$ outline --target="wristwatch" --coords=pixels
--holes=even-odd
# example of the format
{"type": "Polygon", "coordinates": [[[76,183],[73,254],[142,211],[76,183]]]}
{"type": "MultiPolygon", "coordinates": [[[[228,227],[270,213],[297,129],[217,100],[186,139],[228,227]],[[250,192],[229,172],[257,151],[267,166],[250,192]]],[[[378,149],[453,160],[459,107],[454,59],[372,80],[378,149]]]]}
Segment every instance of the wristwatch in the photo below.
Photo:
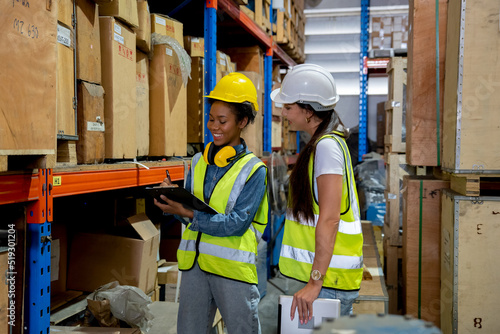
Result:
{"type": "Polygon", "coordinates": [[[325,275],[321,274],[322,273],[318,270],[316,269],[311,271],[311,275],[310,275],[312,279],[316,281],[321,280],[321,281],[324,280],[325,275]]]}

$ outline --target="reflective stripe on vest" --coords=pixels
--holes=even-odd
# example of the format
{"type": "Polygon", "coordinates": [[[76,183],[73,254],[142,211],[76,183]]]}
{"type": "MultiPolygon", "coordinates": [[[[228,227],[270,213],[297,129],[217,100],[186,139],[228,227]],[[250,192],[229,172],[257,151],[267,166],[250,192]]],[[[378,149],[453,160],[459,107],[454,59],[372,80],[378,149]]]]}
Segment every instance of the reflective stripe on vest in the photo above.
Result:
{"type": "MultiPolygon", "coordinates": [[[[323,285],[325,287],[347,290],[354,290],[359,289],[362,277],[363,267],[363,257],[362,252],[363,240],[357,195],[349,152],[344,140],[333,133],[321,137],[318,142],[325,138],[331,138],[337,142],[343,153],[345,164],[342,187],[341,208],[341,214],[333,252],[323,285]]],[[[279,264],[280,270],[283,274],[305,282],[309,280],[311,270],[315,254],[315,231],[319,217],[319,207],[313,191],[314,171],[314,152],[310,158],[308,171],[311,182],[311,191],[313,198],[313,207],[314,219],[309,221],[295,219],[290,208],[287,210],[284,235],[279,264]]]]}
{"type": "MultiPolygon", "coordinates": [[[[187,270],[192,267],[198,250],[198,263],[201,269],[211,273],[229,278],[254,284],[258,282],[255,264],[257,255],[257,244],[267,224],[268,203],[267,189],[258,210],[249,228],[242,236],[216,237],[202,233],[191,231],[188,227],[183,234],[177,255],[178,255],[179,269],[187,270]]],[[[213,191],[209,201],[210,205],[219,212],[228,214],[232,211],[237,200],[248,179],[260,168],[265,166],[262,161],[252,154],[247,154],[234,163],[218,182],[213,191]]],[[[204,199],[203,191],[207,165],[205,161],[197,153],[192,161],[192,185],[193,193],[199,198],[204,199]]]]}

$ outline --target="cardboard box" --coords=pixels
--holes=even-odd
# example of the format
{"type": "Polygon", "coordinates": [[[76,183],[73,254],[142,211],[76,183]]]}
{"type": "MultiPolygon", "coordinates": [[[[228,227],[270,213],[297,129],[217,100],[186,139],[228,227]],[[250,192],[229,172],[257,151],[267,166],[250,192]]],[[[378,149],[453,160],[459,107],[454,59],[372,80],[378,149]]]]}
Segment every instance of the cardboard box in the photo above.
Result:
{"type": "Polygon", "coordinates": [[[73,103],[75,96],[74,56],[74,47],[75,43],[73,31],[72,29],[59,22],[57,28],[57,80],[57,92],[56,96],[57,104],[57,135],[76,135],[75,112],[73,107],[73,103]]]}
{"type": "Polygon", "coordinates": [[[95,2],[99,4],[99,16],[112,16],[120,20],[130,26],[135,28],[139,27],[138,9],[137,4],[137,0],[95,0],[95,2]]]}
{"type": "Polygon", "coordinates": [[[150,63],[150,74],[149,78],[150,90],[150,156],[185,156],[187,153],[187,92],[182,80],[182,75],[179,60],[173,48],[165,44],[154,45],[154,56],[150,63]]]}
{"type": "Polygon", "coordinates": [[[76,148],[78,164],[88,164],[103,163],[105,156],[105,141],[104,104],[104,90],[102,86],[85,82],[78,82],[78,106],[77,110],[78,130],[79,139],[76,148]]]}
{"type": "Polygon", "coordinates": [[[76,31],[78,44],[76,62],[78,79],[96,84],[101,85],[101,55],[98,5],[91,0],[76,0],[77,10],[76,14],[78,22],[76,31]]]}
{"type": "Polygon", "coordinates": [[[193,57],[191,65],[191,78],[188,82],[187,89],[187,143],[200,143],[204,142],[204,97],[204,58],[200,57],[193,57]]]}
{"type": "Polygon", "coordinates": [[[158,284],[177,284],[178,276],[179,271],[177,262],[167,262],[162,265],[163,266],[158,267],[158,284]]]}
{"type": "Polygon", "coordinates": [[[263,51],[260,46],[256,45],[251,47],[243,47],[223,49],[223,51],[230,57],[232,61],[236,63],[238,71],[250,71],[262,74],[264,73],[264,55],[263,51]]]}
{"type": "Polygon", "coordinates": [[[221,51],[217,50],[216,55],[216,62],[217,66],[219,66],[222,72],[228,72],[228,67],[231,62],[231,58],[228,55],[221,51]]]}
{"type": "Polygon", "coordinates": [[[39,155],[56,154],[56,91],[57,47],[56,43],[57,23],[57,9],[54,2],[38,1],[29,1],[29,7],[18,1],[2,1],[0,5],[2,38],[0,38],[0,81],[2,85],[0,92],[0,108],[2,115],[0,119],[0,155],[32,154],[39,155]]]}
{"type": "Polygon", "coordinates": [[[136,30],[136,40],[137,48],[146,53],[149,53],[151,49],[151,17],[147,0],[138,0],[137,3],[139,23],[139,27],[136,30]]]}
{"type": "Polygon", "coordinates": [[[175,39],[180,43],[181,47],[184,47],[183,29],[183,25],[182,23],[171,18],[167,16],[159,14],[151,14],[151,33],[157,33],[163,35],[169,36],[175,39]]]}
{"type": "Polygon", "coordinates": [[[147,156],[149,153],[149,82],[149,61],[148,56],[140,51],[137,51],[136,72],[137,105],[135,126],[136,128],[136,136],[137,156],[147,156]]]}
{"type": "Polygon", "coordinates": [[[147,293],[153,290],[155,286],[157,267],[156,259],[159,246],[159,232],[145,214],[140,214],[127,219],[128,227],[115,230],[119,235],[79,233],[75,235],[71,243],[67,287],[74,290],[87,291],[93,291],[102,285],[116,280],[122,285],[128,285],[138,287],[147,293]]]}
{"type": "Polygon", "coordinates": [[[112,17],[100,17],[100,24],[102,70],[102,85],[106,93],[104,99],[106,128],[105,133],[105,157],[112,159],[136,158],[136,138],[135,131],[136,109],[136,39],[135,34],[123,24],[112,17]]]}
{"type": "Polygon", "coordinates": [[[187,53],[192,57],[204,57],[204,38],[198,37],[188,36],[184,36],[184,46],[187,53]]]}

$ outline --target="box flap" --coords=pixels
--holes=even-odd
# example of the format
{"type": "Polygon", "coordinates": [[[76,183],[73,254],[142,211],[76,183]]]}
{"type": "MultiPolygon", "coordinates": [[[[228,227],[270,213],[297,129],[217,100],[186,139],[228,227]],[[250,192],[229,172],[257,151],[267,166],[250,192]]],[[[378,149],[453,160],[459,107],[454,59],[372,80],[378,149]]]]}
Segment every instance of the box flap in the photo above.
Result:
{"type": "Polygon", "coordinates": [[[149,219],[145,213],[140,213],[142,214],[135,215],[131,217],[127,218],[127,221],[140,237],[143,240],[148,240],[160,234],[158,230],[149,219]]]}

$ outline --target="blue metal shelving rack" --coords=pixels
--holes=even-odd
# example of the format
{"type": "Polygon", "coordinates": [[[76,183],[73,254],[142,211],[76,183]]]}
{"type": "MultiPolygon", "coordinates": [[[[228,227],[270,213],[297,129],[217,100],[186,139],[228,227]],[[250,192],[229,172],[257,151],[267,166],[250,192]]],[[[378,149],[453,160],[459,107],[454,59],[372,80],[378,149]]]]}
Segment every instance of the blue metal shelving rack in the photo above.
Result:
{"type": "Polygon", "coordinates": [[[359,83],[360,87],[359,102],[359,127],[358,150],[358,161],[362,161],[363,155],[367,153],[367,78],[367,72],[368,74],[367,64],[369,41],[369,12],[370,0],[361,0],[361,9],[360,20],[361,24],[360,43],[360,54],[359,63],[360,69],[359,76],[360,78],[359,83]]]}

